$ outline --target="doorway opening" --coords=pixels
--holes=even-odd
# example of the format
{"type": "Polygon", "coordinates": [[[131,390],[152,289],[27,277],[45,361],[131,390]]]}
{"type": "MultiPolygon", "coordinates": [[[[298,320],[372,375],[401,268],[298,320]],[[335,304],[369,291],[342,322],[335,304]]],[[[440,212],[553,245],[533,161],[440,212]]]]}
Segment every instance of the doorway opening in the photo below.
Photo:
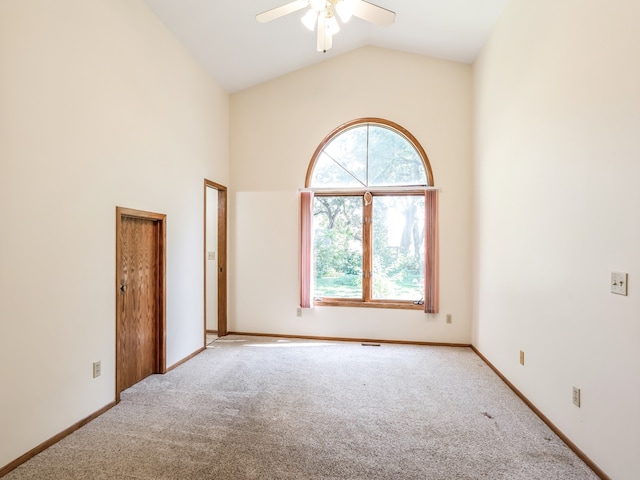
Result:
{"type": "Polygon", "coordinates": [[[220,184],[204,179],[204,345],[208,344],[207,337],[213,338],[227,335],[227,188],[220,184]]]}
{"type": "Polygon", "coordinates": [[[165,289],[166,255],[166,215],[119,207],[116,207],[116,402],[120,401],[121,392],[153,373],[166,373],[166,343],[165,332],[166,322],[165,289]]]}

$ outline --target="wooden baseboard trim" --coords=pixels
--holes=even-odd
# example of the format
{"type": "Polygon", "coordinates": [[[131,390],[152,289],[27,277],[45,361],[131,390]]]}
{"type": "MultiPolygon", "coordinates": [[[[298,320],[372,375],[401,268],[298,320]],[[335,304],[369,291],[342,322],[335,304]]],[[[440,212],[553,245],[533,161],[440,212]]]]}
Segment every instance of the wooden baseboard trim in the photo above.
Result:
{"type": "Polygon", "coordinates": [[[0,469],[0,478],[48,448],[88,423],[101,415],[116,405],[116,402],[111,402],[104,407],[76,423],[32,449],[0,469]]]}
{"type": "Polygon", "coordinates": [[[185,363],[199,354],[203,352],[207,348],[203,347],[202,347],[197,350],[191,354],[167,368],[165,372],[163,373],[167,373],[185,363]]]}
{"type": "Polygon", "coordinates": [[[601,469],[583,452],[557,427],[521,392],[475,347],[472,344],[471,348],[501,379],[543,422],[583,461],[591,470],[603,480],[611,480],[611,478],[601,469]]]}
{"type": "Polygon", "coordinates": [[[467,348],[471,348],[470,344],[449,343],[435,342],[425,342],[394,340],[385,340],[365,338],[337,337],[314,336],[302,335],[281,334],[267,333],[228,332],[228,335],[257,336],[258,337],[272,337],[310,340],[333,341],[353,342],[360,343],[375,343],[394,344],[405,345],[428,346],[466,347],[467,348]]]}

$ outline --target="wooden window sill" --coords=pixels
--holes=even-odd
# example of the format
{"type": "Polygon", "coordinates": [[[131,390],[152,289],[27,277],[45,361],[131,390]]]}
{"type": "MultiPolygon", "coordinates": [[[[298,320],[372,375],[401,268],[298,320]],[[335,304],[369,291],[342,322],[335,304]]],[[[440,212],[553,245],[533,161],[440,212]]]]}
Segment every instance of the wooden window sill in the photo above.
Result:
{"type": "Polygon", "coordinates": [[[314,300],[314,306],[352,307],[369,308],[403,309],[408,310],[423,310],[425,305],[419,304],[417,305],[412,302],[375,301],[364,302],[366,301],[351,300],[323,299],[325,300],[314,300]]]}

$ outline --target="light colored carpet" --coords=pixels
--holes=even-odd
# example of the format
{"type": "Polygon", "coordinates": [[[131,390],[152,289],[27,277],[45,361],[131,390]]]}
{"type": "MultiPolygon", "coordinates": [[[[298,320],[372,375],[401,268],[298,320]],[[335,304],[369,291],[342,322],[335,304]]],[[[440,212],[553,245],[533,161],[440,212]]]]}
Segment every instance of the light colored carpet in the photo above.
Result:
{"type": "Polygon", "coordinates": [[[365,346],[357,343],[228,336],[219,339],[203,353],[164,376],[154,375],[122,393],[122,403],[7,475],[4,479],[181,479],[327,479],[514,480],[597,480],[597,476],[468,348],[391,345],[365,346]]]}

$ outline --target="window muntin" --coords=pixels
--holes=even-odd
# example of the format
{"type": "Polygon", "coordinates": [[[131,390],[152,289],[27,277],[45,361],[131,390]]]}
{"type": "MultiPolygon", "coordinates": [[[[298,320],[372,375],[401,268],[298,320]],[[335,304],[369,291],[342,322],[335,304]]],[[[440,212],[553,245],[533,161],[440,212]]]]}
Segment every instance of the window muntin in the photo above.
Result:
{"type": "Polygon", "coordinates": [[[313,204],[315,287],[314,295],[315,303],[325,305],[349,305],[378,306],[419,309],[424,294],[425,258],[425,187],[433,185],[433,177],[426,153],[410,133],[398,125],[382,119],[360,119],[341,126],[326,137],[315,152],[308,170],[305,186],[315,192],[313,204]],[[333,221],[338,221],[340,233],[329,232],[330,218],[327,201],[334,207],[349,208],[335,214],[333,221]]]}
{"type": "MultiPolygon", "coordinates": [[[[339,135],[333,138],[323,149],[323,154],[336,164],[329,167],[335,170],[335,165],[339,166],[346,173],[351,177],[348,186],[358,186],[363,187],[367,186],[367,136],[368,130],[366,126],[359,126],[346,130],[339,135]]],[[[328,186],[332,187],[345,186],[332,181],[326,182],[326,177],[323,181],[323,186],[328,186]]],[[[315,186],[320,186],[319,178],[315,177],[312,181],[315,186]]]]}
{"type": "Polygon", "coordinates": [[[314,171],[314,179],[313,184],[317,186],[330,186],[333,188],[363,188],[362,183],[353,175],[352,170],[348,169],[324,152],[322,152],[316,161],[316,165],[314,171]]]}

